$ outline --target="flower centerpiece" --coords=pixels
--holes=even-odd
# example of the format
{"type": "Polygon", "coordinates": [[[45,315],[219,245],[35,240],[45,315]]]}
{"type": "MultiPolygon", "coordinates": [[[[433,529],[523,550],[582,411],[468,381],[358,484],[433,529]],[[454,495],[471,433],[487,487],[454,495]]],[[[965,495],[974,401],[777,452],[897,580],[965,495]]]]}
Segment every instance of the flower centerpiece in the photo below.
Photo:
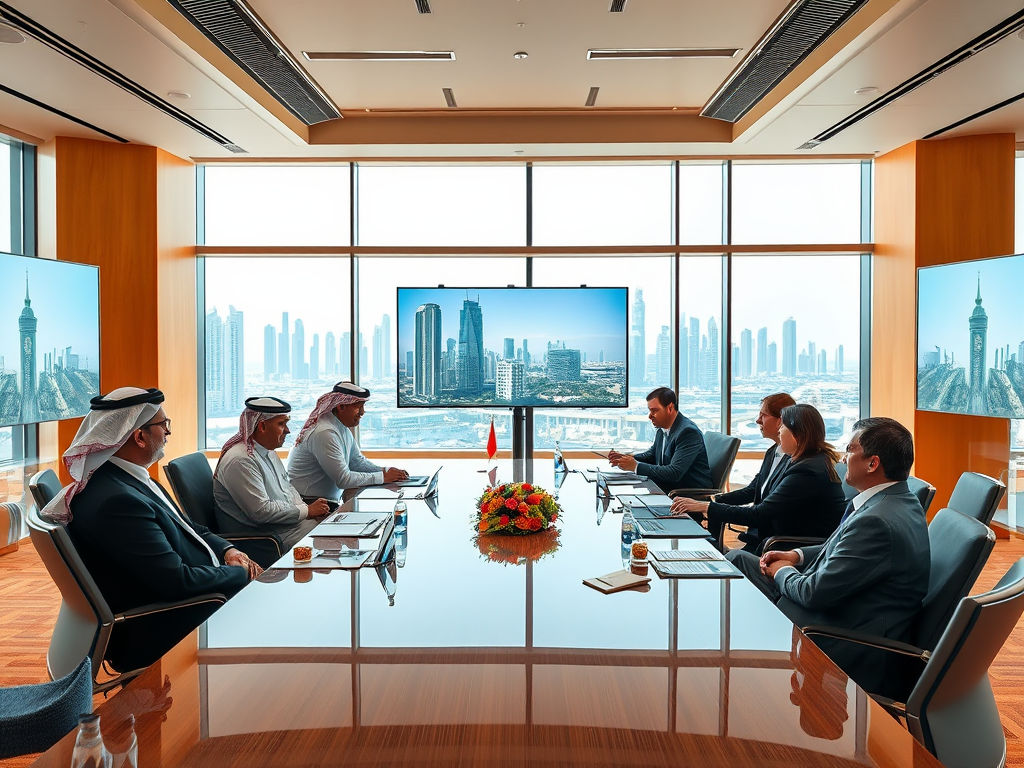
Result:
{"type": "Polygon", "coordinates": [[[543,489],[527,483],[508,483],[486,489],[477,502],[476,522],[479,534],[500,534],[525,535],[548,529],[557,520],[561,510],[552,496],[543,489]]]}

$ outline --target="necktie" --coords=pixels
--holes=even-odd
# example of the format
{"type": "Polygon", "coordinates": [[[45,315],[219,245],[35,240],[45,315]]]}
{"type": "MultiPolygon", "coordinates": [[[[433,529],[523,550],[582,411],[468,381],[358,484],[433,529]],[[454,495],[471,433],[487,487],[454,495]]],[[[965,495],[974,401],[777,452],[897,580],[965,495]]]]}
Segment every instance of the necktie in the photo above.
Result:
{"type": "Polygon", "coordinates": [[[849,501],[845,509],[844,513],[841,519],[840,527],[854,511],[854,506],[853,501],[849,501]]]}

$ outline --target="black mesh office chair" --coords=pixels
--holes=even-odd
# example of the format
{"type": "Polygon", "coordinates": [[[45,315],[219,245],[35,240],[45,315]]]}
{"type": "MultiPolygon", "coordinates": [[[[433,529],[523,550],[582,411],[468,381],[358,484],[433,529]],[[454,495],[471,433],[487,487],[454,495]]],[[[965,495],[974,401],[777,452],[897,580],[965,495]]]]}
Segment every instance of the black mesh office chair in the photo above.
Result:
{"type": "Polygon", "coordinates": [[[709,431],[704,433],[704,440],[707,453],[713,488],[687,488],[675,489],[669,492],[670,496],[680,496],[700,500],[706,500],[711,496],[725,491],[732,468],[738,453],[741,440],[737,437],[709,431]]]}
{"type": "Polygon", "coordinates": [[[991,591],[961,599],[932,653],[924,660],[924,669],[909,695],[905,705],[889,700],[879,701],[892,712],[905,719],[909,732],[948,768],[995,768],[1006,764],[1006,741],[988,674],[989,667],[1024,612],[1024,558],[1015,562],[991,591]]]}
{"type": "MultiPolygon", "coordinates": [[[[995,542],[995,536],[991,529],[978,521],[951,509],[945,508],[937,513],[928,528],[930,555],[930,570],[928,590],[912,626],[911,645],[897,642],[868,634],[834,627],[812,626],[804,627],[803,632],[813,638],[818,636],[838,639],[872,647],[904,657],[918,657],[935,648],[960,600],[969,592],[988,559],[995,542]]],[[[906,680],[901,683],[893,682],[894,687],[903,687],[906,693],[922,672],[918,665],[906,667],[906,680]]],[[[846,670],[851,676],[856,677],[855,670],[846,670]]]]}
{"type": "Polygon", "coordinates": [[[231,543],[265,569],[271,566],[283,555],[283,546],[280,538],[274,534],[233,533],[220,531],[216,517],[213,490],[213,474],[206,456],[201,452],[196,452],[171,461],[163,467],[173,491],[183,511],[193,521],[204,526],[231,543]]]}
{"type": "Polygon", "coordinates": [[[949,500],[947,506],[969,516],[989,525],[1001,500],[1006,491],[1006,487],[1001,481],[979,473],[971,472],[966,472],[961,475],[956,484],[949,500]]]}
{"type": "Polygon", "coordinates": [[[40,684],[16,686],[0,689],[0,759],[46,751],[76,726],[80,715],[92,711],[92,679],[90,659],[86,655],[76,668],[63,678],[40,684]]]}
{"type": "Polygon", "coordinates": [[[80,558],[64,526],[42,519],[40,509],[53,498],[55,474],[50,469],[34,474],[29,483],[30,490],[39,508],[28,511],[27,518],[32,543],[61,594],[62,603],[52,633],[47,655],[47,667],[50,677],[55,680],[69,674],[87,655],[91,660],[94,692],[104,691],[126,682],[139,674],[142,669],[112,672],[113,678],[98,682],[109,641],[116,626],[132,620],[167,611],[185,611],[193,625],[197,626],[227,600],[223,594],[213,593],[180,601],[148,604],[119,614],[114,614],[80,558]]]}

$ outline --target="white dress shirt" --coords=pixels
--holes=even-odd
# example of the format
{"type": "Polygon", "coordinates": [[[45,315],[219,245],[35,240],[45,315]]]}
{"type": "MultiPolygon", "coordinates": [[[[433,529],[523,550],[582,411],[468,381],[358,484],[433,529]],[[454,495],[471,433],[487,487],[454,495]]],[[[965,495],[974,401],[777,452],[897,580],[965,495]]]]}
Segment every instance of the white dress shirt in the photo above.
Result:
{"type": "Polygon", "coordinates": [[[761,489],[762,498],[764,495],[765,489],[773,476],[774,476],[779,466],[786,454],[782,451],[780,446],[776,445],[772,463],[770,471],[768,475],[765,479],[761,489]]]}
{"type": "Polygon", "coordinates": [[[292,484],[303,498],[323,498],[337,501],[343,489],[383,484],[384,469],[371,462],[360,452],[351,429],[343,425],[332,412],[321,417],[316,425],[307,435],[301,443],[293,448],[289,456],[288,475],[292,484]]]}
{"type": "Polygon", "coordinates": [[[207,543],[181,516],[174,504],[169,498],[161,486],[151,478],[146,468],[117,457],[111,457],[109,461],[147,486],[165,506],[175,521],[204,549],[209,553],[212,563],[219,566],[221,562],[207,543]]]}
{"type": "Polygon", "coordinates": [[[299,493],[291,484],[284,466],[277,454],[257,443],[253,445],[253,455],[249,455],[244,443],[238,443],[230,448],[219,461],[213,487],[215,501],[220,511],[248,527],[270,524],[294,524],[307,518],[308,510],[299,493]]]}

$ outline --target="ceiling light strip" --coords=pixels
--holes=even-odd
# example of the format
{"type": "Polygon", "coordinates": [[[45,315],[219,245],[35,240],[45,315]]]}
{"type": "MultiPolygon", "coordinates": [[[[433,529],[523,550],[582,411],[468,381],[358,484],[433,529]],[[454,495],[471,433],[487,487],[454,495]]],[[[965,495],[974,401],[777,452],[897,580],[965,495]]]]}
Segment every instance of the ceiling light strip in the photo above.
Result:
{"type": "Polygon", "coordinates": [[[455,51],[448,51],[302,51],[303,57],[310,61],[456,61],[455,51]]]}
{"type": "Polygon", "coordinates": [[[1024,92],[1016,95],[946,126],[935,131],[925,136],[924,139],[931,139],[967,123],[1024,99],[1024,92]]]}
{"type": "Polygon", "coordinates": [[[75,123],[90,129],[98,133],[121,143],[129,143],[129,140],[113,133],[105,130],[50,105],[33,98],[16,90],[0,84],[0,90],[33,105],[60,116],[75,123]]]}
{"type": "Polygon", "coordinates": [[[676,49],[590,49],[587,53],[587,60],[649,59],[709,58],[733,58],[742,48],[678,48],[676,49]]]}
{"type": "Polygon", "coordinates": [[[595,106],[599,90],[599,87],[591,87],[587,98],[585,104],[586,107],[591,107],[595,106]]]}
{"type": "MultiPolygon", "coordinates": [[[[182,110],[153,93],[117,70],[112,68],[5,3],[0,1],[0,18],[6,23],[103,78],[220,145],[236,151],[237,146],[227,138],[182,110]]],[[[106,132],[88,124],[82,123],[102,133],[106,132]]],[[[125,140],[110,134],[114,138],[120,141],[125,140]]],[[[78,119],[65,115],[74,121],[78,119]]]]}
{"type": "Polygon", "coordinates": [[[797,149],[812,149],[850,127],[920,87],[990,46],[1024,28],[1024,8],[967,43],[901,83],[884,94],[803,144],[797,149]]]}
{"type": "Polygon", "coordinates": [[[452,88],[444,88],[442,89],[446,103],[449,108],[456,108],[457,104],[454,96],[452,88]]]}

